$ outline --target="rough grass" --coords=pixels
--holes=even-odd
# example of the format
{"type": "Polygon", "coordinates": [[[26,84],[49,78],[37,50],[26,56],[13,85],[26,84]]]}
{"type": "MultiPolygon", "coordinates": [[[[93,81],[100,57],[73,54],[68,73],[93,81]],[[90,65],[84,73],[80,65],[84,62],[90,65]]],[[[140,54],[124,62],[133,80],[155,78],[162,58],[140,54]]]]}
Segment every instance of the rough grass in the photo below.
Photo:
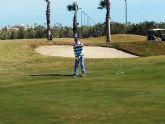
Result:
{"type": "Polygon", "coordinates": [[[133,42],[142,41],[146,41],[146,37],[144,36],[137,35],[127,34],[115,34],[117,35],[112,35],[112,41],[117,42],[133,42]]]}
{"type": "MultiPolygon", "coordinates": [[[[112,43],[129,42],[146,41],[146,37],[144,36],[137,35],[125,34],[115,34],[117,35],[112,35],[112,43]]],[[[85,45],[96,46],[107,46],[106,42],[105,44],[106,38],[104,37],[89,37],[91,38],[80,39],[85,45]]],[[[53,42],[52,44],[63,45],[72,45],[73,43],[73,38],[55,38],[54,37],[53,42]]],[[[46,41],[46,39],[42,39],[39,41],[46,41]]]]}
{"type": "Polygon", "coordinates": [[[165,68],[165,56],[149,57],[126,59],[86,59],[87,73],[87,77],[83,78],[79,77],[75,79],[70,76],[72,74],[74,61],[72,58],[48,57],[39,55],[33,52],[33,49],[38,46],[44,44],[49,44],[42,40],[36,41],[24,40],[14,41],[0,41],[0,110],[0,124],[163,124],[165,121],[164,114],[165,116],[165,96],[164,98],[165,80],[164,74],[165,68]]]}
{"type": "Polygon", "coordinates": [[[165,43],[163,42],[157,42],[151,41],[153,42],[146,41],[142,41],[144,42],[124,42],[112,43],[112,47],[114,47],[114,48],[122,50],[126,52],[134,54],[140,56],[152,56],[165,55],[165,43]]]}

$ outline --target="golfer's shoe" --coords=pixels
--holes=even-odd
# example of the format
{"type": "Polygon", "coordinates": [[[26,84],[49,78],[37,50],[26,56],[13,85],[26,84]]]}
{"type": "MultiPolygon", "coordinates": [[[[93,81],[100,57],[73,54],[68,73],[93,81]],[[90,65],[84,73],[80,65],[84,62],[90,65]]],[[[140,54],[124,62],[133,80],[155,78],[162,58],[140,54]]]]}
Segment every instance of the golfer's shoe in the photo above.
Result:
{"type": "Polygon", "coordinates": [[[86,77],[86,74],[84,73],[83,72],[82,77],[86,77]]]}
{"type": "Polygon", "coordinates": [[[71,77],[75,78],[79,75],[75,74],[72,74],[74,75],[71,77]]]}

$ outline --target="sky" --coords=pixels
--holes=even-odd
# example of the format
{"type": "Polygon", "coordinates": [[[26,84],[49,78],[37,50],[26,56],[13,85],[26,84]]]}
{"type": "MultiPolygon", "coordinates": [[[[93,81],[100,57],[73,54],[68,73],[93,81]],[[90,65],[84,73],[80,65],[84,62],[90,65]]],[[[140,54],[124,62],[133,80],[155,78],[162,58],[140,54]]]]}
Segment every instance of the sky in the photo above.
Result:
{"type": "MultiPolygon", "coordinates": [[[[0,6],[1,4],[0,13],[0,27],[8,26],[12,26],[22,24],[27,25],[34,25],[35,23],[44,25],[46,22],[45,9],[46,11],[46,2],[43,0],[0,0],[0,6]]],[[[73,3],[73,2],[77,2],[79,6],[91,19],[91,23],[95,23],[104,22],[105,18],[105,10],[98,10],[97,8],[100,0],[50,0],[51,2],[51,25],[54,25],[58,23],[63,25],[64,26],[71,26],[72,24],[73,12],[68,12],[66,8],[66,6],[73,3]]],[[[128,22],[135,23],[143,22],[146,21],[165,22],[165,9],[164,4],[165,6],[165,0],[127,0],[127,13],[128,17],[127,18],[128,22]]],[[[110,0],[111,4],[111,21],[119,22],[121,23],[125,23],[125,0],[110,0]]],[[[78,15],[78,19],[79,23],[81,23],[81,10],[79,10],[78,15]]],[[[83,25],[85,21],[82,21],[83,25]]]]}

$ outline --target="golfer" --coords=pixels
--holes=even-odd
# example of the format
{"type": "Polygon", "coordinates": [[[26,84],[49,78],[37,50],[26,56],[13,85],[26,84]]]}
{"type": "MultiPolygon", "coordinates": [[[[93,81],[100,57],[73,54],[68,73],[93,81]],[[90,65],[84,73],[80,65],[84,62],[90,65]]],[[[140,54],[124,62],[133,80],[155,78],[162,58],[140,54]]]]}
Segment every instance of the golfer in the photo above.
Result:
{"type": "Polygon", "coordinates": [[[86,75],[86,73],[84,61],[84,48],[83,50],[84,45],[80,42],[78,37],[75,37],[74,39],[75,43],[74,43],[73,47],[75,58],[74,72],[73,77],[77,77],[78,75],[78,68],[80,62],[80,64],[82,73],[82,77],[85,77],[86,75]]]}

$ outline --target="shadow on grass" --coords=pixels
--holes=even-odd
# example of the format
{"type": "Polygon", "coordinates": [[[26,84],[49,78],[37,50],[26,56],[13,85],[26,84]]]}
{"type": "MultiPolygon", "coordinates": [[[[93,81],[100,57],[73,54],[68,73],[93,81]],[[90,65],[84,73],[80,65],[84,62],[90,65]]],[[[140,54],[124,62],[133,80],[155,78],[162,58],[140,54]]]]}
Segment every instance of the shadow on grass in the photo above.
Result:
{"type": "Polygon", "coordinates": [[[73,76],[73,74],[32,74],[28,76],[63,76],[68,77],[73,76]]]}

